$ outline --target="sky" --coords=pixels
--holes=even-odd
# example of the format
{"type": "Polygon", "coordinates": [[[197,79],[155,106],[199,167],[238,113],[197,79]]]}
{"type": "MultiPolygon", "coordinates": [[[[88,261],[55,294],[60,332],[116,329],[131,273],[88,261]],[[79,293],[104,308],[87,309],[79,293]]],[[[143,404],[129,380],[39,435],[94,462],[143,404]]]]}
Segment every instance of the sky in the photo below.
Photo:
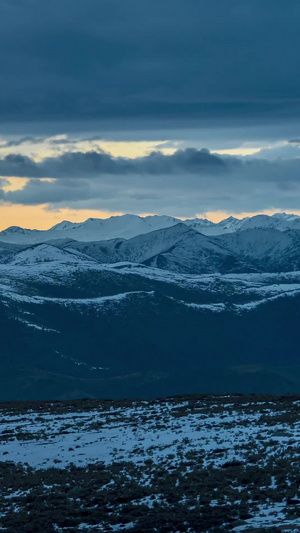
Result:
{"type": "Polygon", "coordinates": [[[170,0],[50,0],[1,0],[0,12],[0,230],[12,225],[45,229],[64,219],[76,221],[125,213],[148,214],[165,214],[183,218],[206,217],[216,221],[228,216],[282,211],[300,213],[300,5],[299,0],[170,0]]]}

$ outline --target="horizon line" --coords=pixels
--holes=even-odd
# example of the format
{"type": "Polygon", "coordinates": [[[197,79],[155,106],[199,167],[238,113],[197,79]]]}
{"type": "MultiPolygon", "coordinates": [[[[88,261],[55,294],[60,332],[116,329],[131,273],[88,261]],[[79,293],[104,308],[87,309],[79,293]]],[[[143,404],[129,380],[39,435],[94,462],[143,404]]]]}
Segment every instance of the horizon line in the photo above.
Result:
{"type": "Polygon", "coordinates": [[[300,217],[300,211],[278,210],[264,210],[266,211],[247,213],[235,213],[231,214],[224,211],[213,211],[202,214],[198,214],[194,217],[183,217],[172,215],[153,213],[116,213],[101,217],[93,216],[80,220],[74,221],[64,218],[47,228],[27,227],[16,225],[10,225],[1,229],[1,222],[0,225],[0,232],[8,230],[11,228],[20,228],[25,230],[38,231],[48,231],[59,225],[65,222],[73,224],[82,224],[90,220],[105,220],[127,216],[132,216],[141,218],[154,217],[166,217],[173,218],[179,221],[194,220],[205,220],[217,225],[228,219],[243,220],[249,218],[253,218],[257,216],[265,216],[272,217],[279,214],[290,216],[300,217]]]}

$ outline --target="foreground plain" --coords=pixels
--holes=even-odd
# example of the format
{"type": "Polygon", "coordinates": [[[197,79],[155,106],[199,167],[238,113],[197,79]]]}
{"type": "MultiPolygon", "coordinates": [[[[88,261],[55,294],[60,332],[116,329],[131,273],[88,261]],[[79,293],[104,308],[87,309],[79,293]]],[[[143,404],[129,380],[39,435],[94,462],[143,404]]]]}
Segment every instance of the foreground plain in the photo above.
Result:
{"type": "Polygon", "coordinates": [[[146,401],[79,400],[71,402],[25,402],[1,404],[0,529],[9,533],[40,531],[46,533],[91,531],[164,532],[219,532],[300,531],[299,457],[300,453],[300,396],[234,395],[193,395],[146,401]]]}

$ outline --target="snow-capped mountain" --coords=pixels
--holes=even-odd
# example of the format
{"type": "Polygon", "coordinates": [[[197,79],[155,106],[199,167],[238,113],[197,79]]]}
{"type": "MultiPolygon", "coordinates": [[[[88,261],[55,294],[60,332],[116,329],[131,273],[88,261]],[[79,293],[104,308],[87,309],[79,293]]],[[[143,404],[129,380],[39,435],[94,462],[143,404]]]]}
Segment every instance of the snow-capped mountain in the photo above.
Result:
{"type": "Polygon", "coordinates": [[[0,262],[14,264],[31,264],[41,262],[58,260],[65,262],[95,261],[101,264],[109,264],[121,262],[129,262],[143,264],[173,272],[195,274],[212,273],[249,272],[266,272],[295,271],[300,270],[300,230],[294,230],[281,231],[271,228],[261,228],[251,229],[213,236],[207,236],[181,222],[172,227],[161,229],[136,236],[130,239],[116,239],[100,241],[84,242],[68,239],[55,239],[45,243],[27,247],[3,243],[0,243],[0,262]]]}
{"type": "Polygon", "coordinates": [[[240,219],[231,216],[217,223],[213,223],[204,219],[193,219],[182,221],[191,226],[198,231],[206,235],[214,236],[252,229],[276,229],[279,231],[285,231],[289,229],[300,229],[300,217],[296,215],[281,213],[276,213],[272,216],[266,215],[256,215],[252,217],[247,217],[240,219]]]}
{"type": "Polygon", "coordinates": [[[251,272],[256,270],[250,263],[246,264],[236,253],[225,247],[220,243],[194,230],[189,230],[176,241],[173,245],[166,247],[159,252],[154,254],[148,259],[144,259],[143,262],[154,267],[160,268],[174,272],[189,273],[197,274],[219,272],[251,272]]]}
{"type": "Polygon", "coordinates": [[[155,231],[126,240],[119,239],[108,241],[85,243],[79,243],[75,241],[65,241],[58,244],[66,250],[80,252],[92,257],[101,263],[113,263],[124,261],[142,263],[174,272],[199,274],[213,272],[251,272],[257,270],[250,263],[246,264],[235,252],[209,237],[204,235],[182,223],[172,227],[155,231]]]}
{"type": "Polygon", "coordinates": [[[276,229],[280,231],[284,231],[288,229],[300,229],[300,217],[296,215],[291,215],[284,213],[276,213],[272,216],[264,215],[256,215],[252,217],[246,217],[240,220],[233,217],[230,217],[216,224],[217,228],[216,229],[221,233],[232,233],[238,231],[242,231],[250,229],[276,229]]]}
{"type": "Polygon", "coordinates": [[[190,229],[184,224],[179,223],[174,226],[139,235],[130,239],[116,239],[105,241],[101,241],[81,243],[74,241],[67,241],[60,243],[64,249],[78,251],[90,256],[102,263],[113,263],[123,261],[142,263],[156,255],[167,250],[186,237],[190,233],[199,236],[198,232],[190,229]]]}
{"type": "Polygon", "coordinates": [[[129,215],[115,216],[105,219],[101,219],[91,218],[81,223],[75,223],[64,221],[54,226],[48,230],[31,230],[20,228],[15,226],[8,228],[0,233],[0,242],[5,242],[21,244],[34,244],[57,239],[74,239],[82,242],[91,241],[99,241],[120,238],[128,239],[134,236],[147,233],[158,229],[170,227],[177,224],[181,220],[166,216],[155,216],[142,217],[127,214],[129,215]]]}
{"type": "Polygon", "coordinates": [[[214,231],[216,227],[216,224],[206,219],[194,218],[196,219],[188,219],[182,220],[182,224],[183,223],[187,225],[193,229],[199,232],[207,235],[214,234],[214,231]]]}
{"type": "Polygon", "coordinates": [[[259,270],[272,272],[277,271],[291,271],[300,270],[300,230],[288,230],[282,231],[272,228],[255,228],[226,234],[215,238],[215,241],[220,243],[226,248],[237,255],[246,262],[253,264],[259,270]]]}
{"type": "Polygon", "coordinates": [[[182,222],[190,226],[194,229],[203,234],[209,236],[214,236],[226,233],[229,233],[237,231],[240,229],[241,220],[233,217],[230,217],[218,223],[214,223],[206,219],[202,219],[198,218],[194,219],[187,219],[182,222]]]}
{"type": "Polygon", "coordinates": [[[290,229],[300,229],[300,216],[278,213],[272,216],[262,215],[240,219],[230,217],[218,223],[214,223],[206,219],[199,218],[182,220],[169,216],[157,215],[142,217],[135,215],[114,216],[107,219],[91,218],[81,223],[75,223],[64,221],[47,230],[31,230],[13,226],[8,228],[0,233],[0,242],[24,245],[35,244],[58,239],[71,239],[83,242],[101,241],[120,238],[127,239],[161,229],[169,228],[181,223],[207,236],[214,236],[249,229],[271,228],[283,231],[290,229]]]}
{"type": "Polygon", "coordinates": [[[252,229],[276,229],[280,231],[284,231],[288,229],[300,229],[300,217],[296,215],[281,213],[276,213],[272,216],[266,215],[256,215],[252,217],[247,217],[240,219],[231,216],[217,223],[213,223],[205,219],[193,219],[182,221],[190,226],[206,235],[217,235],[252,229]]]}

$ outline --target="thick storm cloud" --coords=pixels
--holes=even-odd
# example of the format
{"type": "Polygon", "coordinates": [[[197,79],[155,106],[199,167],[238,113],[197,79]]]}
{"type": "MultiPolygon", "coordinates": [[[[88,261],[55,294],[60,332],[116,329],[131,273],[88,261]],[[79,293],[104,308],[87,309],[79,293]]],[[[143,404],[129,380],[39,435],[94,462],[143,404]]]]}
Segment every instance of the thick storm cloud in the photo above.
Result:
{"type": "Polygon", "coordinates": [[[287,118],[292,119],[299,110],[300,84],[299,52],[300,40],[299,24],[300,6],[298,0],[290,0],[288,5],[281,0],[238,0],[212,0],[208,2],[200,0],[170,0],[145,2],[140,0],[71,0],[44,2],[36,0],[21,0],[14,2],[4,0],[1,4],[0,29],[0,62],[1,76],[0,99],[0,120],[9,123],[27,121],[41,122],[51,120],[107,119],[170,120],[176,126],[180,120],[223,121],[230,123],[240,119],[249,122],[287,118]]]}

